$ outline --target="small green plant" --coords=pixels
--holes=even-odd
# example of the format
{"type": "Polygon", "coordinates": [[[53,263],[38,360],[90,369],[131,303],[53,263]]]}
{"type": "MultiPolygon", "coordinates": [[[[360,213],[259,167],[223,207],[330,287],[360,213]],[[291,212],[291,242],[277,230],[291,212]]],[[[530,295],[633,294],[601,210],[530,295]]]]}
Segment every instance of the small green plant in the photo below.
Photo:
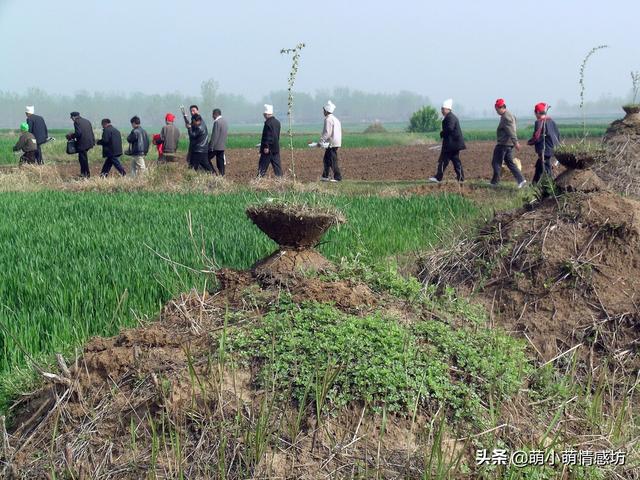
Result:
{"type": "Polygon", "coordinates": [[[235,333],[229,340],[230,349],[248,362],[259,366],[258,382],[264,389],[273,384],[275,390],[304,404],[311,393],[318,419],[326,407],[339,408],[354,402],[365,402],[374,411],[401,412],[408,413],[419,407],[445,405],[459,418],[470,418],[478,412],[482,397],[490,392],[498,398],[508,397],[517,390],[528,369],[523,344],[505,334],[473,324],[466,328],[457,328],[437,320],[419,321],[412,325],[405,325],[376,313],[363,317],[346,314],[330,305],[311,302],[296,305],[284,294],[279,304],[264,316],[260,324],[235,333]]]}
{"type": "Polygon", "coordinates": [[[286,55],[292,55],[292,61],[291,68],[289,73],[288,82],[288,131],[291,155],[292,167],[292,175],[295,181],[295,166],[294,157],[292,116],[293,112],[293,103],[294,99],[293,94],[293,90],[299,66],[300,58],[302,49],[305,47],[305,43],[300,42],[293,48],[281,49],[280,53],[286,55]]]}
{"type": "Polygon", "coordinates": [[[438,129],[438,113],[432,106],[426,106],[412,114],[407,132],[414,133],[424,133],[433,132],[438,129]]]}
{"type": "Polygon", "coordinates": [[[582,112],[583,124],[583,136],[586,137],[587,136],[586,125],[586,115],[584,109],[585,87],[585,72],[587,63],[593,54],[602,49],[608,48],[608,45],[600,45],[591,49],[584,58],[582,63],[580,67],[579,75],[580,95],[580,108],[582,112]]]}

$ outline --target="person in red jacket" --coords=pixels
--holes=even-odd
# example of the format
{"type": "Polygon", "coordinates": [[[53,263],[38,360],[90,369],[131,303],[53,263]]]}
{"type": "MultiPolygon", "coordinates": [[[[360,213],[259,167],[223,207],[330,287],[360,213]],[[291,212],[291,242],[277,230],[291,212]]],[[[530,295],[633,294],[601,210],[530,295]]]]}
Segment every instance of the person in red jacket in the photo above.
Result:
{"type": "Polygon", "coordinates": [[[554,147],[558,145],[560,141],[560,134],[557,126],[554,120],[547,115],[549,107],[546,103],[540,102],[534,106],[534,113],[536,117],[536,121],[534,127],[534,132],[532,138],[527,141],[528,145],[534,146],[538,157],[535,168],[535,174],[532,183],[537,184],[543,175],[543,174],[553,178],[551,159],[554,154],[554,147]]]}

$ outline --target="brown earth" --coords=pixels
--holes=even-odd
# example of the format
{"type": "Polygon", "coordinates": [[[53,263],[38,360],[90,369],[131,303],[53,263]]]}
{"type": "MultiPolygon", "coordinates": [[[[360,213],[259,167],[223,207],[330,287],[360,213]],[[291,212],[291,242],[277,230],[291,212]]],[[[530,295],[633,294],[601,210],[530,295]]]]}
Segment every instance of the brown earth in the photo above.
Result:
{"type": "Polygon", "coordinates": [[[603,141],[608,151],[606,158],[593,169],[611,188],[620,193],[640,197],[640,114],[630,114],[612,123],[605,135],[603,141]]]}
{"type": "Polygon", "coordinates": [[[542,361],[550,361],[577,351],[586,368],[596,368],[605,361],[634,377],[640,366],[640,202],[605,191],[590,193],[576,193],[545,199],[535,207],[499,214],[475,238],[461,242],[450,249],[434,252],[423,259],[421,278],[428,283],[456,285],[463,291],[476,293],[494,314],[496,323],[527,338],[535,355],[542,361]]]}
{"type": "MultiPolygon", "coordinates": [[[[430,149],[429,145],[407,146],[341,149],[339,153],[341,170],[345,180],[375,181],[412,180],[425,180],[435,174],[439,151],[430,149]]],[[[477,141],[467,143],[468,149],[460,153],[465,171],[465,175],[468,180],[479,179],[490,180],[492,174],[491,161],[494,142],[477,141]]],[[[255,149],[235,149],[228,152],[227,178],[237,182],[246,183],[256,178],[258,157],[255,149]]],[[[322,152],[315,149],[295,150],[296,172],[297,178],[304,182],[319,181],[322,170],[322,152]]],[[[537,158],[532,148],[524,146],[516,156],[522,160],[524,174],[529,180],[533,175],[535,163],[537,158]]],[[[77,162],[56,164],[59,174],[64,179],[76,177],[80,172],[77,162]]],[[[290,177],[291,162],[289,152],[283,150],[281,154],[283,170],[290,177]]],[[[94,162],[91,166],[91,176],[99,176],[101,165],[94,162]]],[[[445,174],[445,179],[456,179],[451,165],[445,174]]],[[[184,158],[175,163],[182,169],[187,170],[184,158]]],[[[514,180],[509,173],[502,178],[510,183],[514,180]]],[[[149,155],[148,165],[154,165],[153,155],[149,155]]],[[[125,160],[125,169],[129,167],[125,160]]],[[[272,175],[271,169],[268,175],[272,175]]]]}

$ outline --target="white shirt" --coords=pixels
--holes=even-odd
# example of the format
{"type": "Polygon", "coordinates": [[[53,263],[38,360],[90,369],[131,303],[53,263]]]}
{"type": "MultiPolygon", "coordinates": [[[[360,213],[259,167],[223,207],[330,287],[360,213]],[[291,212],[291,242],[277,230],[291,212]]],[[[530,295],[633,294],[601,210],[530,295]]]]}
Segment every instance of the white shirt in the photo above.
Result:
{"type": "Polygon", "coordinates": [[[342,133],[341,122],[332,114],[330,114],[325,117],[324,121],[324,125],[322,135],[319,144],[323,146],[327,143],[329,148],[336,148],[341,147],[342,133]]]}

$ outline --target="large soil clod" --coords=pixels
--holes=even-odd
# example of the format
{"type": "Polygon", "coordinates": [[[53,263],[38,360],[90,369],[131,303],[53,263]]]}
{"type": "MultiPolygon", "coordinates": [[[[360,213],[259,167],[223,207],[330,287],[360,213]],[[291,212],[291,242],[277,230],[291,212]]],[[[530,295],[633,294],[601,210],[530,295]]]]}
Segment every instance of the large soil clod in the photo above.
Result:
{"type": "Polygon", "coordinates": [[[332,226],[344,222],[344,218],[340,214],[332,212],[298,206],[268,205],[248,207],[246,212],[248,217],[268,236],[284,249],[301,250],[314,247],[326,231],[332,226]]]}
{"type": "MultiPolygon", "coordinates": [[[[496,321],[510,330],[519,332],[530,341],[533,352],[544,362],[577,350],[586,364],[614,363],[632,374],[640,368],[640,202],[621,197],[613,193],[597,191],[589,194],[579,193],[544,199],[534,210],[522,209],[497,216],[475,238],[461,242],[449,249],[433,253],[423,259],[421,278],[428,283],[455,285],[465,291],[474,291],[496,315],[496,321]]],[[[570,173],[562,181],[578,190],[591,183],[590,189],[597,190],[589,174],[585,183],[581,181],[586,174],[570,173]]]]}
{"type": "Polygon", "coordinates": [[[578,192],[587,193],[606,190],[606,187],[603,181],[590,169],[585,170],[567,169],[556,178],[555,182],[561,192],[565,193],[578,192]]]}

